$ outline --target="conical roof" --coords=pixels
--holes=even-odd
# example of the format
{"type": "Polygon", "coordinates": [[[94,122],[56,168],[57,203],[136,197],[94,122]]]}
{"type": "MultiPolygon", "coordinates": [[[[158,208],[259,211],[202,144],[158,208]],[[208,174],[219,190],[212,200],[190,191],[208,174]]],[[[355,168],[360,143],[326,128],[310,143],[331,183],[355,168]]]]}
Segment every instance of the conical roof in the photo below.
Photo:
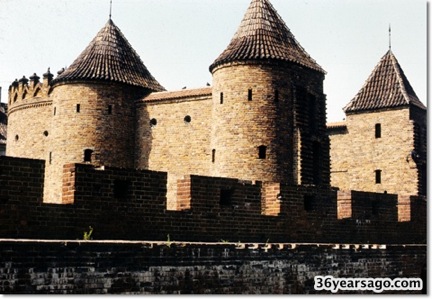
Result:
{"type": "Polygon", "coordinates": [[[129,43],[120,30],[110,18],[109,20],[87,47],[71,65],[53,81],[53,84],[60,82],[75,80],[82,80],[89,81],[98,80],[116,82],[147,88],[153,91],[160,91],[165,90],[155,79],[150,73],[138,55],[129,43]]]}
{"type": "Polygon", "coordinates": [[[418,98],[392,51],[390,49],[381,59],[374,69],[369,77],[359,92],[344,108],[345,113],[396,107],[414,105],[423,109],[427,109],[418,98]]]}
{"type": "Polygon", "coordinates": [[[236,61],[270,59],[294,62],[320,72],[326,73],[309,55],[297,41],[283,20],[269,1],[270,0],[252,0],[236,33],[228,46],[225,50],[214,62],[210,67],[210,71],[219,65],[236,61]]]}

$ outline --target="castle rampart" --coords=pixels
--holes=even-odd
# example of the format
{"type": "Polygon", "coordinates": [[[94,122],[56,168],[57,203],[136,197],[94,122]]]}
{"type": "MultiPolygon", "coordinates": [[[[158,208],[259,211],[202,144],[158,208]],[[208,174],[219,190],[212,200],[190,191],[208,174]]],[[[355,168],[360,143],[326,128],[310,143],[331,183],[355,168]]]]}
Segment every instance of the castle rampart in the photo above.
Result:
{"type": "Polygon", "coordinates": [[[424,243],[426,239],[426,202],[423,197],[410,197],[408,210],[411,216],[409,221],[399,221],[398,195],[350,191],[347,204],[351,206],[351,216],[338,220],[337,197],[336,191],[304,186],[278,185],[268,186],[267,183],[242,181],[237,179],[191,176],[180,181],[178,190],[183,206],[173,211],[167,211],[167,174],[163,172],[110,168],[100,169],[86,164],[69,164],[64,167],[63,191],[65,206],[42,203],[44,161],[0,157],[0,216],[0,237],[57,239],[62,238],[72,239],[81,238],[83,231],[87,231],[89,226],[94,227],[93,238],[99,239],[166,240],[169,233],[171,240],[182,241],[206,241],[213,242],[223,240],[249,242],[265,242],[269,239],[273,242],[322,242],[382,244],[424,243]],[[267,202],[278,199],[276,209],[270,210],[267,202]],[[268,187],[279,189],[280,193],[268,192],[268,187]]]}

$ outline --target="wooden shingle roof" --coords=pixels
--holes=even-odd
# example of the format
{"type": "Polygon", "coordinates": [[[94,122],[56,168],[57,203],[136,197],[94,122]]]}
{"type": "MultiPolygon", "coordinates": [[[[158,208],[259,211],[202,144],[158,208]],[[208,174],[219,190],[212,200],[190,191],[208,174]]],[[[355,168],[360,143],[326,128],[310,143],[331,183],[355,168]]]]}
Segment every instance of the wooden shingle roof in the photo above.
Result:
{"type": "Polygon", "coordinates": [[[53,81],[53,85],[59,82],[80,80],[81,81],[106,81],[124,83],[130,85],[147,88],[153,91],[160,91],[165,90],[150,73],[138,55],[129,43],[120,30],[110,18],[109,20],[87,47],[71,65],[53,81]]]}
{"type": "Polygon", "coordinates": [[[297,41],[279,14],[268,0],[252,0],[236,33],[228,46],[225,50],[214,62],[210,67],[210,72],[219,65],[236,61],[255,60],[275,60],[290,61],[323,73],[325,72],[297,41]]]}
{"type": "Polygon", "coordinates": [[[392,51],[390,49],[381,59],[372,72],[359,92],[343,109],[345,113],[366,111],[371,110],[399,107],[413,105],[423,109],[427,109],[418,98],[392,51]]]}

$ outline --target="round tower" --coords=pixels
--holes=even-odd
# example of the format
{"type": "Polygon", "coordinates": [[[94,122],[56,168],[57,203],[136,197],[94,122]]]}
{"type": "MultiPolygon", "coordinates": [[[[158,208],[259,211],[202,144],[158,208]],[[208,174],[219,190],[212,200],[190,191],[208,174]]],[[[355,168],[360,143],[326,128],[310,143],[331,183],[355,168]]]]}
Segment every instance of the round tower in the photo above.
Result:
{"type": "Polygon", "coordinates": [[[232,177],[248,180],[273,181],[291,184],[299,184],[306,183],[308,164],[301,161],[313,160],[313,145],[306,142],[306,135],[325,134],[325,99],[323,92],[324,71],[306,52],[299,44],[275,9],[268,0],[253,0],[250,5],[237,31],[226,50],[220,55],[210,67],[213,77],[213,112],[211,141],[213,170],[211,174],[215,176],[232,177]],[[303,126],[299,114],[310,109],[310,121],[306,119],[307,124],[303,126]],[[309,126],[313,123],[320,127],[322,131],[311,132],[309,126]],[[309,105],[307,95],[315,98],[315,102],[309,105]]]}
{"type": "Polygon", "coordinates": [[[46,147],[49,141],[50,128],[51,124],[50,120],[51,112],[51,99],[49,98],[50,88],[49,84],[53,76],[49,71],[43,75],[42,81],[35,73],[28,79],[24,76],[19,80],[15,80],[9,88],[8,111],[8,130],[6,154],[12,157],[17,157],[35,159],[46,159],[46,147]]]}
{"type": "Polygon", "coordinates": [[[58,77],[52,82],[52,136],[50,140],[45,193],[45,202],[61,202],[63,165],[67,163],[87,163],[97,166],[108,166],[124,168],[134,168],[135,122],[135,101],[144,96],[154,91],[165,90],[152,76],[119,29],[110,19],[88,46],[69,68],[59,73],[58,77]]]}

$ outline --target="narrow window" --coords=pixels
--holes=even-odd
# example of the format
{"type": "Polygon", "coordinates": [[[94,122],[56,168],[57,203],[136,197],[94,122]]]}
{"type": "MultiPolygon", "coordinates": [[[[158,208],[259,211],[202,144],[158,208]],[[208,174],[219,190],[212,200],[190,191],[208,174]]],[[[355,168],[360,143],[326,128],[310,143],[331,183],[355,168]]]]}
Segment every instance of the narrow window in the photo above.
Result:
{"type": "Polygon", "coordinates": [[[304,210],[308,212],[312,211],[314,210],[315,202],[315,197],[312,195],[304,195],[304,210]]]}
{"type": "Polygon", "coordinates": [[[381,180],[382,182],[381,178],[382,170],[375,170],[375,183],[377,184],[381,184],[381,180]]]}
{"type": "Polygon", "coordinates": [[[49,134],[48,131],[44,131],[43,134],[45,137],[48,137],[49,134]]]}
{"type": "Polygon", "coordinates": [[[375,138],[381,138],[381,125],[382,124],[379,123],[375,124],[375,138]]]}
{"type": "Polygon", "coordinates": [[[49,164],[52,164],[52,152],[49,152],[49,164]]]}
{"type": "Polygon", "coordinates": [[[90,162],[90,163],[92,162],[92,158],[93,150],[89,149],[85,149],[87,150],[84,150],[84,162],[90,162]]]}
{"type": "Polygon", "coordinates": [[[224,95],[222,91],[220,94],[220,104],[223,104],[224,102],[224,95]]]}
{"type": "Polygon", "coordinates": [[[313,170],[312,168],[313,178],[313,184],[318,186],[321,182],[321,147],[320,143],[315,141],[313,144],[312,154],[313,170]]]}
{"type": "Polygon", "coordinates": [[[249,89],[248,92],[248,101],[252,101],[253,96],[252,89],[249,89]]]}
{"type": "Polygon", "coordinates": [[[110,116],[112,113],[112,105],[108,105],[107,112],[110,116]]]}
{"type": "Polygon", "coordinates": [[[275,90],[274,99],[275,102],[279,102],[279,91],[277,90],[275,90]]]}
{"type": "Polygon", "coordinates": [[[80,104],[77,104],[76,107],[76,112],[79,113],[80,113],[80,104]]]}
{"type": "Polygon", "coordinates": [[[118,199],[123,199],[127,198],[129,191],[130,185],[130,181],[126,180],[115,179],[113,189],[114,197],[118,199]]]}
{"type": "Polygon", "coordinates": [[[15,141],[18,141],[19,139],[19,135],[16,135],[15,137],[15,141]]]}
{"type": "Polygon", "coordinates": [[[261,159],[266,159],[266,155],[267,147],[265,146],[259,146],[258,149],[258,158],[261,159]]]}
{"type": "Polygon", "coordinates": [[[55,117],[56,113],[56,107],[54,107],[54,111],[53,114],[55,117]]]}
{"type": "Polygon", "coordinates": [[[234,192],[234,188],[229,188],[225,189],[221,189],[220,192],[220,205],[223,206],[230,206],[232,203],[232,199],[234,192]]]}
{"type": "Polygon", "coordinates": [[[155,127],[157,124],[157,120],[154,118],[150,120],[150,123],[151,127],[155,127]]]}
{"type": "Polygon", "coordinates": [[[215,162],[216,149],[213,149],[212,152],[212,163],[216,163],[215,162]]]}
{"type": "Polygon", "coordinates": [[[186,123],[190,123],[191,121],[191,116],[187,115],[186,117],[185,115],[184,122],[186,123]]]}

